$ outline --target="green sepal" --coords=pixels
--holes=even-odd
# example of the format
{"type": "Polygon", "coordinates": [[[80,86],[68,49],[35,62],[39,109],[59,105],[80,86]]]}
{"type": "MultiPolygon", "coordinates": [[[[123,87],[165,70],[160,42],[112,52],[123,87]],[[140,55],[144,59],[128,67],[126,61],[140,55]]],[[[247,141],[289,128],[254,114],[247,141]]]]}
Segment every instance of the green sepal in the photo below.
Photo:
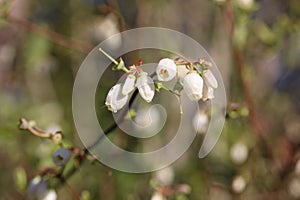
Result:
{"type": "Polygon", "coordinates": [[[174,86],[173,91],[178,91],[180,93],[183,89],[183,84],[179,81],[178,80],[174,86]]]}
{"type": "Polygon", "coordinates": [[[158,92],[160,92],[160,88],[161,89],[164,87],[162,83],[157,81],[154,82],[155,86],[155,90],[158,92]]]}

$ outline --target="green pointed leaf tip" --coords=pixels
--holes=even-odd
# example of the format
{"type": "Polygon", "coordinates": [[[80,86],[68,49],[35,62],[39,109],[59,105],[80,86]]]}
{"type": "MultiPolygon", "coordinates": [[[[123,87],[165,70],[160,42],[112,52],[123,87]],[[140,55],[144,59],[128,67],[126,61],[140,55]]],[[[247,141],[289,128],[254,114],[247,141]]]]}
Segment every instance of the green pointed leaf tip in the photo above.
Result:
{"type": "Polygon", "coordinates": [[[177,81],[174,87],[173,91],[176,91],[181,92],[183,90],[183,86],[181,82],[179,81],[177,81]]]}

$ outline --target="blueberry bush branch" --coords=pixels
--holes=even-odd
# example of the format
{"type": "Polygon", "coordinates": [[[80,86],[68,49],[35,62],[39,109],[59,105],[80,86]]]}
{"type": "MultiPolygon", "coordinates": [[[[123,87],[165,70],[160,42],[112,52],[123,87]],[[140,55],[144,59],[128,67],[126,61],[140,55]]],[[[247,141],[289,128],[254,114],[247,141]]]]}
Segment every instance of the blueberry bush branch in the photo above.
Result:
{"type": "MultiPolygon", "coordinates": [[[[202,100],[204,101],[214,99],[214,89],[218,88],[218,83],[211,70],[209,69],[213,64],[200,58],[198,62],[191,62],[185,61],[179,58],[174,60],[168,58],[164,58],[160,60],[157,66],[156,71],[157,80],[153,80],[147,73],[143,71],[141,60],[136,67],[136,65],[132,65],[127,69],[124,62],[121,58],[117,61],[100,48],[99,51],[102,53],[115,64],[114,70],[123,70],[127,75],[124,83],[119,83],[112,87],[108,93],[105,104],[109,111],[116,112],[124,107],[128,100],[129,94],[133,92],[137,88],[141,97],[148,103],[150,103],[154,97],[156,91],[163,89],[179,97],[182,95],[180,93],[183,89],[191,101],[197,101],[202,100]],[[177,76],[177,85],[181,86],[180,89],[176,88],[176,91],[170,89],[163,85],[163,82],[168,82],[175,78],[177,76]],[[183,77],[181,80],[178,74],[178,65],[183,65],[187,71],[183,73],[183,77]]],[[[182,109],[179,110],[182,114],[182,109]]]]}
{"type": "MultiPolygon", "coordinates": [[[[180,91],[184,90],[192,101],[197,101],[201,99],[205,101],[209,99],[213,98],[213,89],[204,91],[203,87],[210,88],[214,88],[218,87],[217,82],[215,78],[210,70],[211,64],[203,59],[193,63],[177,59],[174,61],[168,58],[160,59],[156,72],[150,75],[143,71],[142,66],[142,61],[139,61],[138,65],[132,65],[127,68],[122,58],[117,61],[103,50],[98,50],[114,63],[113,70],[119,70],[125,72],[127,76],[124,84],[120,83],[112,87],[107,96],[105,105],[113,112],[119,111],[128,102],[130,108],[138,94],[147,102],[151,102],[154,96],[155,90],[158,92],[162,89],[167,91],[181,99],[180,91]],[[177,78],[177,83],[182,87],[177,87],[173,90],[165,86],[162,82],[172,80],[178,74],[177,65],[184,65],[187,71],[183,75],[183,79],[177,78]],[[159,80],[152,81],[155,76],[159,80]],[[127,96],[132,92],[131,99],[127,96]]],[[[129,111],[125,110],[119,119],[106,130],[92,145],[81,150],[75,147],[66,147],[63,141],[63,134],[59,131],[53,133],[45,131],[39,128],[34,121],[21,118],[20,121],[19,129],[27,131],[36,136],[41,138],[50,139],[58,145],[57,149],[53,154],[52,159],[56,167],[52,168],[47,168],[38,175],[29,185],[28,194],[31,198],[39,198],[40,195],[56,195],[55,191],[47,188],[55,189],[62,185],[64,185],[74,199],[79,199],[78,194],[67,184],[67,180],[77,172],[85,161],[89,161],[94,164],[95,159],[89,154],[89,150],[93,149],[97,145],[101,145],[101,142],[104,137],[118,127],[118,124],[127,119],[126,117],[129,111]],[[43,189],[39,190],[41,186],[43,189]]],[[[176,186],[175,188],[157,187],[158,193],[168,196],[183,193],[188,193],[188,191],[184,191],[183,186],[176,186]]],[[[180,104],[180,113],[183,112],[180,104]]]]}

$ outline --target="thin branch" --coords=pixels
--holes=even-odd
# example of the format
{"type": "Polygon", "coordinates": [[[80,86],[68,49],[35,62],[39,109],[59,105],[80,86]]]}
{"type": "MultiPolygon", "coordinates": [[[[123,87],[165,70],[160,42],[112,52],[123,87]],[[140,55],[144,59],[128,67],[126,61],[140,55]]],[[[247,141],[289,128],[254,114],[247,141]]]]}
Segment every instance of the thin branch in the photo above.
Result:
{"type": "Polygon", "coordinates": [[[48,29],[42,27],[26,20],[24,19],[19,18],[11,14],[8,14],[7,19],[8,23],[14,24],[25,29],[27,31],[33,32],[38,34],[59,45],[85,54],[89,53],[92,49],[93,47],[92,45],[78,40],[72,39],[69,38],[63,35],[57,33],[48,29]]]}
{"type": "Polygon", "coordinates": [[[256,134],[260,135],[264,134],[264,131],[259,119],[258,116],[255,106],[253,98],[253,96],[249,87],[249,85],[244,75],[245,75],[245,65],[244,58],[242,53],[233,43],[233,36],[235,28],[235,23],[233,11],[230,2],[229,2],[223,6],[223,14],[227,28],[229,39],[232,45],[231,47],[234,60],[236,62],[235,65],[241,84],[246,104],[249,110],[249,117],[252,129],[256,134]]]}
{"type": "Polygon", "coordinates": [[[265,133],[266,133],[265,127],[262,124],[256,110],[253,96],[249,86],[249,84],[245,77],[245,65],[244,56],[240,49],[233,43],[234,32],[235,28],[235,21],[234,14],[231,2],[227,2],[222,8],[223,14],[227,28],[228,33],[231,46],[232,55],[235,62],[236,71],[240,81],[246,105],[249,111],[249,119],[251,127],[255,135],[259,138],[260,146],[268,155],[270,158],[274,158],[273,151],[272,153],[272,148],[269,143],[265,133]]]}
{"type": "Polygon", "coordinates": [[[73,198],[73,199],[78,200],[80,200],[80,197],[77,192],[75,192],[73,188],[66,182],[65,181],[64,185],[66,189],[70,194],[73,198]]]}

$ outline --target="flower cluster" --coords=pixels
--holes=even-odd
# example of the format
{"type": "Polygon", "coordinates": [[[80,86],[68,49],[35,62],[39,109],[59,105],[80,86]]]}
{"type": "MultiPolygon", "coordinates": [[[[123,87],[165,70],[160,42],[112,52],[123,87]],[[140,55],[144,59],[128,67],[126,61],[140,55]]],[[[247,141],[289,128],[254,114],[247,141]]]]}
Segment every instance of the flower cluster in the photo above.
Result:
{"type": "Polygon", "coordinates": [[[147,73],[142,70],[141,65],[142,63],[140,62],[139,66],[133,65],[129,67],[131,69],[126,73],[128,74],[126,78],[124,83],[119,83],[112,87],[108,93],[105,104],[108,108],[110,110],[113,112],[117,112],[119,110],[124,107],[128,100],[128,96],[137,88],[141,97],[147,102],[151,102],[154,96],[155,92],[154,83],[151,77],[147,73]]]}
{"type": "Polygon", "coordinates": [[[180,97],[181,96],[180,92],[183,90],[189,98],[190,100],[195,101],[203,100],[204,101],[214,99],[214,90],[218,87],[218,83],[210,68],[213,65],[203,59],[193,63],[178,59],[163,58],[159,62],[156,68],[156,74],[157,80],[153,80],[142,68],[142,62],[140,61],[138,65],[133,65],[127,68],[121,58],[119,62],[118,62],[101,49],[98,49],[116,64],[115,65],[114,70],[121,70],[125,71],[127,75],[125,81],[117,84],[110,89],[107,96],[105,104],[110,111],[116,112],[124,107],[128,101],[130,95],[136,88],[141,96],[147,103],[151,102],[155,94],[155,90],[159,91],[160,89],[164,89],[180,97]],[[177,82],[173,90],[166,87],[162,83],[173,80],[177,76],[177,82]]]}
{"type": "Polygon", "coordinates": [[[188,96],[192,101],[197,101],[201,99],[205,101],[210,100],[214,98],[214,89],[218,88],[218,83],[215,77],[212,72],[209,68],[211,67],[211,63],[206,61],[202,59],[199,60],[201,61],[189,65],[190,69],[190,71],[184,76],[183,81],[183,86],[184,90],[188,96]]]}

